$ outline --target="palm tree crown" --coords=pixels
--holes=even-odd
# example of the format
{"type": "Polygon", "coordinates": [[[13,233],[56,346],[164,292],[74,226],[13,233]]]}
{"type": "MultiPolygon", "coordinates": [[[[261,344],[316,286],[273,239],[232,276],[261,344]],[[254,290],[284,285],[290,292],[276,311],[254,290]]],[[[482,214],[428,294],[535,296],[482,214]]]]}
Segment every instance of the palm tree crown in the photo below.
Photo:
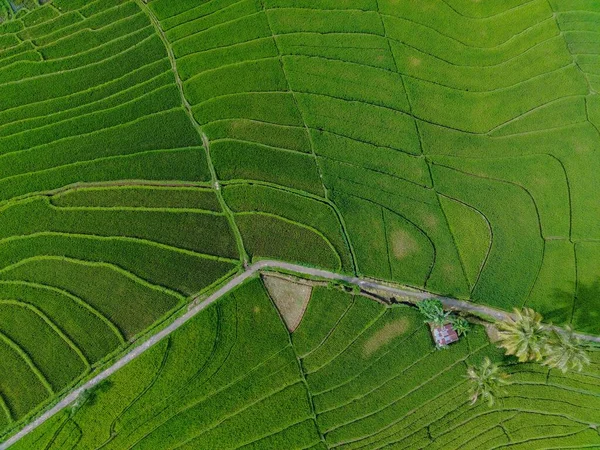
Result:
{"type": "Polygon", "coordinates": [[[530,308],[524,308],[521,310],[514,309],[514,316],[496,325],[499,330],[498,336],[500,341],[499,345],[505,349],[507,355],[514,355],[518,358],[519,362],[534,361],[538,361],[542,360],[548,344],[549,332],[549,328],[542,323],[542,316],[530,308]]]}
{"type": "Polygon", "coordinates": [[[470,366],[467,371],[467,377],[471,385],[470,391],[471,397],[471,404],[474,404],[480,398],[487,401],[489,407],[493,406],[496,397],[501,391],[501,386],[507,384],[507,375],[502,373],[498,365],[493,363],[487,356],[479,367],[470,366]]]}
{"type": "Polygon", "coordinates": [[[585,365],[590,364],[590,359],[584,348],[582,347],[581,340],[575,336],[571,327],[566,327],[566,331],[562,331],[554,330],[553,334],[548,346],[546,357],[542,363],[552,368],[556,368],[560,370],[564,373],[571,369],[581,371],[585,365]]]}

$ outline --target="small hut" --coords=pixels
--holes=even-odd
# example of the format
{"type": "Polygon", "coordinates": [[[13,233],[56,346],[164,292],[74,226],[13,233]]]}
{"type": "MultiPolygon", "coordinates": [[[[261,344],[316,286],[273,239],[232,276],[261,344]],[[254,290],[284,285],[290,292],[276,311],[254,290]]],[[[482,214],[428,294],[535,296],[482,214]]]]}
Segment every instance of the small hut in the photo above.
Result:
{"type": "Polygon", "coordinates": [[[447,323],[443,325],[434,325],[430,323],[429,326],[436,346],[440,347],[444,347],[459,340],[459,337],[457,333],[454,329],[451,323],[447,323]]]}

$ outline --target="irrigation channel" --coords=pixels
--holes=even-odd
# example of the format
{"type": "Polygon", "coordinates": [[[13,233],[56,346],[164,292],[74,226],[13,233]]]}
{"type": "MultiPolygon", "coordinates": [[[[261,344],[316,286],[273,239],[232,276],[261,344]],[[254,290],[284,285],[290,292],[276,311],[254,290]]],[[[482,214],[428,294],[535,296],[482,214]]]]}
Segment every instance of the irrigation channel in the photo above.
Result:
{"type": "MultiPolygon", "coordinates": [[[[294,275],[302,275],[320,279],[341,282],[356,286],[367,293],[374,291],[380,293],[386,293],[395,298],[417,301],[427,298],[436,298],[440,300],[446,309],[474,314],[487,316],[497,320],[504,320],[511,317],[510,313],[490,307],[448,297],[438,296],[425,291],[404,289],[365,279],[323,270],[275,260],[262,260],[244,268],[244,272],[236,276],[205,299],[201,301],[195,300],[186,313],[180,316],[170,324],[130,351],[112,365],[79,387],[73,390],[56,404],[2,443],[0,443],[0,450],[5,450],[77,400],[83,392],[92,388],[112,375],[121,368],[185,324],[203,310],[259,272],[271,270],[281,271],[294,275]]],[[[575,335],[584,340],[600,343],[600,336],[596,336],[577,333],[575,335]]]]}

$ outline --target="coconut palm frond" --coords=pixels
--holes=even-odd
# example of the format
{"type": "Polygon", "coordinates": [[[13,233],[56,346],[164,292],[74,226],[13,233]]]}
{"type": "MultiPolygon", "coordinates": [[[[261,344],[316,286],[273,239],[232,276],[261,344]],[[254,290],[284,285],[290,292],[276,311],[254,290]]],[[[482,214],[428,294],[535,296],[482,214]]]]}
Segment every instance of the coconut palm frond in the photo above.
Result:
{"type": "Polygon", "coordinates": [[[580,339],[575,336],[571,327],[567,327],[564,331],[554,330],[552,337],[549,341],[546,351],[546,355],[543,364],[551,368],[555,368],[560,370],[564,373],[571,369],[581,371],[584,367],[590,363],[590,359],[580,339]]]}
{"type": "Polygon", "coordinates": [[[489,407],[492,407],[495,402],[496,397],[500,394],[505,392],[501,386],[508,384],[506,374],[502,372],[499,366],[486,357],[479,367],[468,367],[466,376],[471,385],[469,392],[471,400],[471,404],[475,404],[479,399],[486,400],[489,407]]]}
{"type": "Polygon", "coordinates": [[[499,339],[499,346],[505,349],[506,354],[516,356],[520,362],[533,361],[542,361],[548,344],[549,333],[549,329],[546,325],[542,323],[542,316],[531,308],[524,308],[521,310],[514,309],[514,316],[496,324],[499,331],[498,335],[499,339]]]}

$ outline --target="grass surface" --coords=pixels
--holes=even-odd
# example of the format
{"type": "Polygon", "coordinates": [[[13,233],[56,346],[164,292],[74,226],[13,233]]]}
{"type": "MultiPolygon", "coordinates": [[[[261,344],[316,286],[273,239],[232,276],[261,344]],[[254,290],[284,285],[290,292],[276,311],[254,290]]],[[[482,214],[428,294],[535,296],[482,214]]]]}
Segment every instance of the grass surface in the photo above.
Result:
{"type": "MultiPolygon", "coordinates": [[[[468,0],[215,0],[210,2],[158,0],[54,0],[41,6],[29,1],[0,1],[0,301],[13,301],[0,324],[7,368],[0,370],[0,414],[0,430],[7,430],[74,382],[186,303],[240,268],[246,259],[276,258],[412,286],[502,308],[533,306],[555,323],[598,335],[600,208],[596,193],[600,168],[600,56],[598,33],[600,7],[592,1],[518,0],[475,2],[468,0]],[[16,323],[50,343],[55,360],[40,352],[38,340],[22,340],[9,326],[16,323]]],[[[343,318],[351,334],[374,321],[385,336],[400,328],[366,307],[350,306],[343,318]]],[[[345,420],[356,422],[356,430],[369,430],[369,419],[344,417],[344,408],[321,416],[327,442],[346,442],[345,420]]],[[[315,431],[309,415],[264,441],[277,448],[286,433],[310,443],[315,431]]],[[[331,348],[317,349],[307,357],[307,366],[316,371],[344,347],[344,337],[332,335],[331,348]]],[[[305,386],[289,373],[278,394],[285,403],[305,386]]],[[[494,427],[472,446],[492,444],[513,432],[494,427]]],[[[77,428],[66,422],[63,449],[77,440],[77,428]]],[[[497,414],[499,423],[511,423],[506,413],[497,414]]],[[[216,427],[210,439],[219,440],[216,427]]]]}
{"type": "Polygon", "coordinates": [[[258,277],[218,301],[168,338],[108,379],[99,394],[72,413],[64,412],[16,445],[14,449],[61,448],[67,442],[74,448],[216,448],[367,448],[538,448],[600,445],[597,410],[599,403],[597,383],[600,359],[597,351],[592,352],[592,363],[584,372],[564,375],[535,365],[517,365],[489,343],[482,327],[476,326],[467,337],[443,351],[435,349],[429,330],[416,310],[405,306],[387,307],[366,298],[323,287],[315,287],[300,326],[290,334],[258,277]],[[501,363],[511,375],[506,391],[492,409],[482,404],[470,405],[465,378],[467,364],[478,364],[486,355],[501,363]]]}

